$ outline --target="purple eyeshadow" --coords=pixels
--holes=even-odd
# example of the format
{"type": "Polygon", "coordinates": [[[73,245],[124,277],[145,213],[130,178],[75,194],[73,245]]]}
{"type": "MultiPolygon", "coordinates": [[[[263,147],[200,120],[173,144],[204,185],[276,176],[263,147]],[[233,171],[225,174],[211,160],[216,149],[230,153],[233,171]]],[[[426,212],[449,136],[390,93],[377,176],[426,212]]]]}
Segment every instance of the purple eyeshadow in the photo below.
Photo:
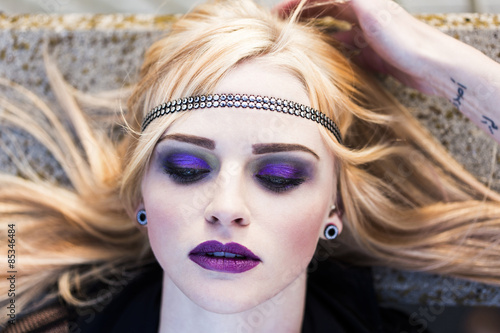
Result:
{"type": "Polygon", "coordinates": [[[301,178],[305,176],[305,172],[301,169],[295,167],[289,164],[269,164],[261,168],[257,175],[262,176],[269,176],[294,179],[295,178],[301,178]]]}
{"type": "Polygon", "coordinates": [[[179,153],[175,153],[170,155],[165,159],[166,163],[173,167],[183,168],[204,169],[211,169],[207,162],[202,159],[192,155],[188,154],[179,153]]]}

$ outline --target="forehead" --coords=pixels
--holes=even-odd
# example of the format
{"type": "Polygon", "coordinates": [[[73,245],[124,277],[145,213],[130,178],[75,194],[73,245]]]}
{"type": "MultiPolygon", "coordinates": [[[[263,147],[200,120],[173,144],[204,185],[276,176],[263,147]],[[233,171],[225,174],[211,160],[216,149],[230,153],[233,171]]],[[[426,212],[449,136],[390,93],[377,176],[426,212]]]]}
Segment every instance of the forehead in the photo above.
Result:
{"type": "Polygon", "coordinates": [[[215,89],[215,93],[243,92],[244,93],[286,99],[306,105],[310,105],[310,103],[304,87],[298,78],[282,67],[273,64],[265,57],[260,59],[254,59],[241,63],[228,73],[218,84],[215,89]]]}
{"type": "MultiPolygon", "coordinates": [[[[329,154],[318,129],[318,125],[313,121],[292,115],[263,110],[236,108],[212,108],[192,111],[177,121],[168,129],[167,133],[181,133],[206,137],[216,141],[216,146],[232,145],[242,149],[256,143],[295,143],[305,145],[323,155],[329,154]]],[[[253,60],[241,64],[226,75],[215,88],[214,93],[236,93],[249,94],[280,98],[306,105],[310,105],[306,92],[300,80],[282,68],[272,65],[268,62],[261,60],[253,60]]]]}

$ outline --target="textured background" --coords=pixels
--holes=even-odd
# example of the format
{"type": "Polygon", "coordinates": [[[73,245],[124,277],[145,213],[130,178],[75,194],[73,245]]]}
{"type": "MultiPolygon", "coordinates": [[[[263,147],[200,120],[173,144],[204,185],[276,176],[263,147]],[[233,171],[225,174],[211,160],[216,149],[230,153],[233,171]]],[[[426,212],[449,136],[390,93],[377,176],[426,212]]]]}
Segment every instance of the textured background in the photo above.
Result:
{"type": "MultiPolygon", "coordinates": [[[[0,77],[5,77],[26,86],[48,101],[53,99],[44,70],[41,52],[44,41],[48,41],[50,51],[67,80],[79,90],[94,92],[126,86],[135,80],[144,50],[155,40],[165,33],[174,17],[170,16],[135,15],[22,15],[14,16],[0,15],[0,77]]],[[[386,80],[386,85],[415,115],[429,130],[463,165],[483,182],[500,191],[500,179],[498,146],[485,134],[461,115],[446,99],[426,96],[402,86],[391,80],[386,80]]],[[[374,275],[377,291],[382,302],[389,304],[410,304],[472,305],[500,305],[500,294],[497,288],[486,285],[421,273],[400,271],[383,268],[374,268],[374,275]]],[[[471,44],[495,60],[500,61],[500,15],[487,14],[419,15],[420,19],[465,42],[471,44]]],[[[0,125],[0,142],[11,149],[28,152],[42,174],[65,180],[63,176],[46,152],[28,137],[22,134],[13,142],[10,138],[13,132],[0,125]]],[[[16,172],[8,156],[0,151],[0,168],[5,171],[16,172]]]]}

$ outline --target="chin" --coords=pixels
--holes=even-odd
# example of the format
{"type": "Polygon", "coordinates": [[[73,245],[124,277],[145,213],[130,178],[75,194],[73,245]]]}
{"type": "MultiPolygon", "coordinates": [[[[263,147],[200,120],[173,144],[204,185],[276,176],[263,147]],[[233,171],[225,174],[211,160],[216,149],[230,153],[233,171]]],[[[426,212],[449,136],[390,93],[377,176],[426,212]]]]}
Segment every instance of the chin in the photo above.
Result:
{"type": "Polygon", "coordinates": [[[245,288],[240,288],[237,290],[233,290],[230,288],[222,288],[217,291],[215,287],[211,292],[201,293],[196,293],[196,295],[192,295],[191,300],[206,311],[221,314],[234,314],[244,312],[250,310],[266,300],[266,298],[259,302],[259,297],[245,288]]]}

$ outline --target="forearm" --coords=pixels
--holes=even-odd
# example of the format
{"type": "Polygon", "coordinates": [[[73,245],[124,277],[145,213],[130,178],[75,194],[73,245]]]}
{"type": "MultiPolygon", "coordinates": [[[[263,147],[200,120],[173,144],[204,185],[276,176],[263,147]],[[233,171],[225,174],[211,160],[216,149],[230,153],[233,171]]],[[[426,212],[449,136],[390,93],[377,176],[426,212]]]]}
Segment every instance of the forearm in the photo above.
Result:
{"type": "Polygon", "coordinates": [[[442,70],[435,70],[430,76],[432,85],[437,94],[446,98],[460,111],[487,133],[500,143],[500,64],[489,58],[479,51],[467,45],[460,43],[460,47],[454,47],[452,52],[448,56],[449,60],[442,57],[439,61],[442,70]]]}

